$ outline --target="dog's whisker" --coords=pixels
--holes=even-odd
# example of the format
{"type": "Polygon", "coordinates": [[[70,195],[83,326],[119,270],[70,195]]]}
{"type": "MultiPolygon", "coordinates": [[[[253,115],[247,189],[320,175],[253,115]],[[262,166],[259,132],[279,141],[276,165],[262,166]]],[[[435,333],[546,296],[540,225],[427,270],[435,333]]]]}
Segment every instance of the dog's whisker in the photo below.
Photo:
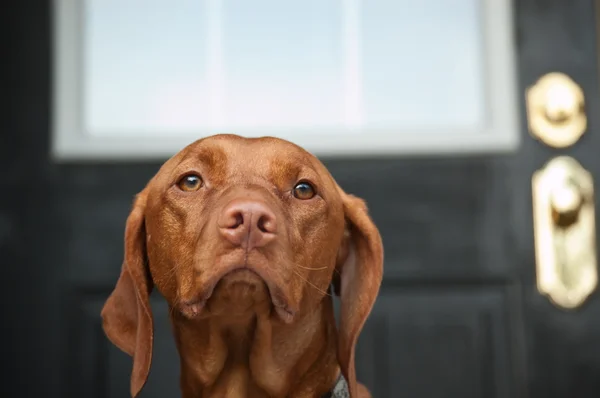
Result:
{"type": "Polygon", "coordinates": [[[295,264],[296,267],[307,270],[324,270],[328,268],[329,267],[323,266],[325,267],[308,267],[297,264],[295,264]]]}
{"type": "Polygon", "coordinates": [[[177,268],[176,267],[172,267],[166,274],[165,277],[167,278],[171,278],[175,276],[176,276],[177,272],[177,268]]]}
{"type": "Polygon", "coordinates": [[[300,274],[297,271],[293,270],[294,274],[301,279],[307,284],[315,289],[321,293],[328,296],[331,296],[331,294],[326,291],[323,290],[305,278],[300,274]]]}
{"type": "Polygon", "coordinates": [[[173,316],[175,314],[176,310],[175,308],[176,304],[172,305],[171,304],[169,311],[169,317],[173,316]]]}
{"type": "Polygon", "coordinates": [[[281,263],[282,262],[285,262],[289,264],[293,267],[294,267],[306,270],[315,270],[313,271],[325,270],[329,268],[330,267],[324,266],[311,267],[305,266],[294,261],[291,261],[282,259],[281,263]]]}

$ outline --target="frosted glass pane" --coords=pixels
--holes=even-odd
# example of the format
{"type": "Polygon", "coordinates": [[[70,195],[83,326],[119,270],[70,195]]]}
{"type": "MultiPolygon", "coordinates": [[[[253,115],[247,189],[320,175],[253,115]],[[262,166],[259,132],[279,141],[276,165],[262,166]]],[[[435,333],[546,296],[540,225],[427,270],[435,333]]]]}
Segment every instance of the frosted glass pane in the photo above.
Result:
{"type": "Polygon", "coordinates": [[[227,84],[225,107],[228,124],[235,129],[247,127],[265,128],[290,127],[308,128],[339,125],[342,121],[342,98],[343,90],[341,76],[344,61],[341,57],[342,34],[341,25],[341,9],[339,1],[308,0],[296,1],[266,0],[224,0],[223,23],[224,36],[223,47],[227,84]]]}
{"type": "Polygon", "coordinates": [[[294,130],[318,133],[324,129],[343,134],[348,128],[365,132],[373,128],[388,128],[398,131],[474,128],[486,123],[485,58],[480,0],[262,0],[85,0],[83,27],[83,121],[87,132],[98,135],[200,134],[217,131],[234,131],[242,134],[294,130]]]}
{"type": "Polygon", "coordinates": [[[403,0],[366,0],[361,2],[363,82],[364,103],[367,124],[374,126],[401,126],[407,128],[465,127],[484,123],[485,110],[483,32],[481,28],[480,0],[433,0],[425,1],[403,0]]]}
{"type": "Polygon", "coordinates": [[[175,132],[197,127],[207,119],[207,103],[205,73],[206,64],[204,2],[196,0],[86,0],[84,10],[84,38],[83,42],[84,58],[84,109],[87,130],[95,134],[145,134],[149,132],[175,132]]]}

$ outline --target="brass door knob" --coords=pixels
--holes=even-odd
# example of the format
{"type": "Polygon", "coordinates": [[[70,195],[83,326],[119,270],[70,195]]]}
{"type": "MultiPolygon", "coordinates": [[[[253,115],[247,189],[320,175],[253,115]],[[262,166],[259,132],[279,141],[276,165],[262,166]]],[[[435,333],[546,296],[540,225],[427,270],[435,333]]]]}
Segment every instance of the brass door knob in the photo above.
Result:
{"type": "Polygon", "coordinates": [[[579,112],[582,112],[580,99],[574,90],[567,85],[556,82],[548,86],[545,95],[545,100],[544,109],[546,118],[553,124],[561,124],[572,120],[577,116],[579,112]]]}
{"type": "Polygon", "coordinates": [[[587,118],[585,112],[584,94],[580,86],[575,83],[569,76],[561,73],[554,72],[545,75],[536,82],[532,87],[528,88],[526,95],[529,130],[532,135],[546,144],[558,148],[562,148],[575,144],[587,129],[587,118]]]}
{"type": "Polygon", "coordinates": [[[579,213],[583,203],[583,196],[581,190],[576,181],[568,180],[557,184],[556,186],[551,189],[550,196],[550,205],[553,219],[556,226],[563,228],[567,228],[577,222],[579,213]]]}

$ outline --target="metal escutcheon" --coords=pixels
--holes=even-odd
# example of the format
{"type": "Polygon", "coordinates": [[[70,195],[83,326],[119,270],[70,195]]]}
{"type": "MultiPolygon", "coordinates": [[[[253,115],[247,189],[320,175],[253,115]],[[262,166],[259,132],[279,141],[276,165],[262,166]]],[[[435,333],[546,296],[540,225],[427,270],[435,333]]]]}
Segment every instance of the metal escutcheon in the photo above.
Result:
{"type": "Polygon", "coordinates": [[[595,229],[594,189],[592,175],[574,159],[564,155],[553,159],[533,175],[532,184],[535,248],[538,291],[549,298],[556,306],[567,309],[579,308],[596,288],[598,280],[595,229]]]}

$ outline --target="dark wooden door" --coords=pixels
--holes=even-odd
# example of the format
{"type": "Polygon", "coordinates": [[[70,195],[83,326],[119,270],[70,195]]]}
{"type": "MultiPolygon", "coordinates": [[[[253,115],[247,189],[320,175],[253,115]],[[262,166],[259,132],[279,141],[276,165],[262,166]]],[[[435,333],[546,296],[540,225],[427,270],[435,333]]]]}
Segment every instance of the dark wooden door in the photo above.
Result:
{"type": "MultiPolygon", "coordinates": [[[[348,160],[324,159],[343,188],[365,198],[383,235],[386,251],[385,277],[379,300],[361,338],[357,360],[360,378],[369,386],[375,397],[594,398],[600,394],[600,296],[595,292],[584,305],[573,311],[560,310],[536,290],[531,188],[531,174],[555,155],[572,155],[596,177],[600,175],[600,100],[596,21],[597,6],[593,0],[516,0],[514,26],[518,52],[519,97],[514,99],[521,108],[522,141],[517,151],[508,155],[490,155],[348,160]],[[575,146],[557,151],[531,138],[527,130],[524,91],[543,75],[554,70],[568,74],[584,89],[588,122],[587,133],[575,146]]],[[[131,360],[108,342],[100,327],[99,310],[116,280],[121,263],[123,226],[133,197],[157,169],[160,163],[53,163],[49,156],[51,109],[51,1],[24,1],[11,4],[5,39],[11,47],[3,50],[3,127],[0,132],[0,248],[3,273],[2,358],[9,371],[3,372],[0,392],[5,397],[127,397],[131,360]]],[[[155,296],[156,340],[153,368],[143,397],[178,397],[178,361],[166,318],[167,306],[155,296]]]]}

